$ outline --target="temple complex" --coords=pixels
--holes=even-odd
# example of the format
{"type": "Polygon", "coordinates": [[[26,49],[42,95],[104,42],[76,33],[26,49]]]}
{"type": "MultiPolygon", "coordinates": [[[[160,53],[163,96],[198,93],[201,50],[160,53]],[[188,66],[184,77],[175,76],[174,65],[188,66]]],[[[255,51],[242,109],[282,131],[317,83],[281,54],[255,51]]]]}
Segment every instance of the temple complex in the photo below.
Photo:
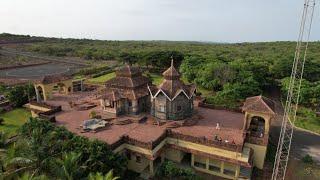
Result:
{"type": "Polygon", "coordinates": [[[140,174],[144,180],[154,176],[157,169],[164,160],[170,160],[185,167],[190,167],[195,171],[211,175],[213,180],[216,176],[228,179],[251,179],[253,167],[263,168],[267,150],[270,125],[275,118],[274,103],[269,99],[262,96],[248,97],[245,101],[242,109],[237,111],[233,110],[209,108],[202,105],[195,96],[196,89],[195,85],[187,85],[180,80],[180,75],[172,63],[170,67],[163,73],[163,82],[158,86],[154,86],[148,78],[144,76],[138,67],[126,65],[116,70],[116,77],[106,81],[103,91],[74,92],[63,89],[68,93],[55,95],[41,104],[32,102],[27,105],[34,113],[41,112],[42,117],[54,115],[56,124],[65,126],[68,130],[79,135],[94,139],[98,139],[110,145],[113,151],[127,157],[128,161],[127,168],[140,174]],[[91,130],[83,129],[82,124],[92,118],[92,114],[96,115],[95,119],[89,122],[103,122],[104,128],[91,130]]]}

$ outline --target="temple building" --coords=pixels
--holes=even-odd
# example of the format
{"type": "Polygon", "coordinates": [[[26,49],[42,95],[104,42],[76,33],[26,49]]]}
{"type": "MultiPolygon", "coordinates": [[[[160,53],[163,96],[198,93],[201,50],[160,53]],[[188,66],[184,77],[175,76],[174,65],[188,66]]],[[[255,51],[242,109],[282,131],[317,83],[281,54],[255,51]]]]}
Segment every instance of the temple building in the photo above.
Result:
{"type": "Polygon", "coordinates": [[[180,79],[180,75],[171,61],[171,65],[163,74],[165,80],[158,86],[154,86],[148,78],[143,76],[139,68],[127,65],[116,70],[116,76],[105,83],[105,87],[103,91],[73,93],[75,89],[67,79],[54,80],[48,77],[42,79],[41,83],[35,84],[35,88],[39,88],[47,96],[52,98],[45,98],[45,103],[30,103],[25,106],[32,111],[34,116],[54,118],[57,123],[64,126],[73,133],[93,139],[98,139],[108,144],[114,153],[118,153],[128,158],[127,169],[139,173],[141,178],[146,179],[152,178],[161,164],[167,159],[185,167],[189,167],[193,170],[202,174],[212,175],[212,179],[219,177],[227,179],[252,179],[253,168],[263,169],[268,147],[268,139],[271,126],[271,122],[275,120],[275,103],[266,97],[261,96],[247,97],[241,109],[224,109],[213,107],[202,103],[194,103],[196,89],[195,85],[186,85],[180,79]],[[91,112],[95,112],[101,115],[100,120],[107,121],[108,126],[96,131],[84,131],[81,123],[90,119],[91,112]],[[51,89],[60,84],[58,90],[63,94],[56,97],[56,93],[51,93],[51,89]],[[91,104],[89,109],[80,108],[87,104],[91,104]],[[123,116],[110,117],[110,114],[123,116]],[[73,101],[74,107],[68,101],[73,101]]]}
{"type": "Polygon", "coordinates": [[[105,88],[102,93],[100,100],[101,106],[104,111],[117,115],[128,114],[138,114],[142,112],[148,112],[150,107],[149,92],[147,88],[148,84],[151,84],[151,81],[146,77],[142,75],[141,70],[137,67],[133,67],[126,64],[126,65],[116,70],[116,77],[115,77],[105,82],[105,88]]]}
{"type": "Polygon", "coordinates": [[[185,85],[180,79],[180,74],[175,68],[173,64],[173,59],[171,65],[163,74],[164,79],[162,83],[158,87],[152,86],[147,86],[150,92],[151,98],[151,114],[155,117],[160,119],[175,120],[181,120],[186,118],[192,116],[194,107],[193,106],[193,102],[194,94],[196,90],[195,85],[191,84],[192,85],[185,85]]]}

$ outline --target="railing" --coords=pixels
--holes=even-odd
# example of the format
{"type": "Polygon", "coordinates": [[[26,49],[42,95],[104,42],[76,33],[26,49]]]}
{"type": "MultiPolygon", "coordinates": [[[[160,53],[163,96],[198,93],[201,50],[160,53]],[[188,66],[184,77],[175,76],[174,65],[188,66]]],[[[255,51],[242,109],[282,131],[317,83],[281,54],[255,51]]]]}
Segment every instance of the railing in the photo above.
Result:
{"type": "Polygon", "coordinates": [[[263,136],[265,137],[256,137],[248,135],[247,134],[245,141],[253,144],[263,145],[267,145],[268,143],[268,136],[266,135],[263,136]]]}
{"type": "Polygon", "coordinates": [[[239,108],[228,108],[220,106],[216,106],[212,104],[208,104],[203,102],[199,102],[198,105],[199,107],[211,109],[222,110],[232,111],[235,112],[242,113],[242,110],[239,108]]]}
{"type": "Polygon", "coordinates": [[[167,130],[168,137],[187,141],[199,144],[208,145],[206,146],[211,146],[223,149],[228,150],[239,152],[242,152],[243,146],[244,145],[238,145],[221,141],[211,140],[205,137],[196,137],[182,134],[174,132],[170,130],[167,130]]]}

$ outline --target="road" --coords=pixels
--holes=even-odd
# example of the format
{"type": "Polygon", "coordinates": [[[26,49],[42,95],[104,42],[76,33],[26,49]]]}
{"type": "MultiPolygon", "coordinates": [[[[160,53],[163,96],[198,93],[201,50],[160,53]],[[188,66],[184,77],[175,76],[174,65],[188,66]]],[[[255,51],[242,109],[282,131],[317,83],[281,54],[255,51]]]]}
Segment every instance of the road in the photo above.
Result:
{"type": "MultiPolygon", "coordinates": [[[[320,163],[320,136],[312,133],[295,128],[293,134],[290,158],[296,158],[300,159],[306,155],[308,154],[318,163],[320,163]]],[[[281,107],[280,103],[277,103],[276,109],[277,115],[275,119],[276,120],[272,122],[271,132],[271,136],[273,140],[278,140],[279,135],[281,126],[283,112],[283,108],[281,107]]]]}
{"type": "Polygon", "coordinates": [[[18,51],[14,49],[5,47],[3,47],[0,49],[0,53],[7,54],[15,55],[19,55],[28,57],[40,59],[52,62],[56,62],[70,64],[82,66],[86,66],[89,64],[80,61],[76,59],[71,59],[55,57],[46,56],[33,53],[27,52],[18,51]]]}

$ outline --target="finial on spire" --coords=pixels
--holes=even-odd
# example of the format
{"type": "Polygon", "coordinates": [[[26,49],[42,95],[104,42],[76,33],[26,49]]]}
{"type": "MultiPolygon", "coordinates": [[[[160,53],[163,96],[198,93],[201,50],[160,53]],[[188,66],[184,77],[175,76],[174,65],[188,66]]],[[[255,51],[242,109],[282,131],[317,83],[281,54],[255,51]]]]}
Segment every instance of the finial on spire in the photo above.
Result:
{"type": "Polygon", "coordinates": [[[171,65],[173,68],[173,63],[174,59],[173,58],[173,54],[171,57],[171,65]]]}

